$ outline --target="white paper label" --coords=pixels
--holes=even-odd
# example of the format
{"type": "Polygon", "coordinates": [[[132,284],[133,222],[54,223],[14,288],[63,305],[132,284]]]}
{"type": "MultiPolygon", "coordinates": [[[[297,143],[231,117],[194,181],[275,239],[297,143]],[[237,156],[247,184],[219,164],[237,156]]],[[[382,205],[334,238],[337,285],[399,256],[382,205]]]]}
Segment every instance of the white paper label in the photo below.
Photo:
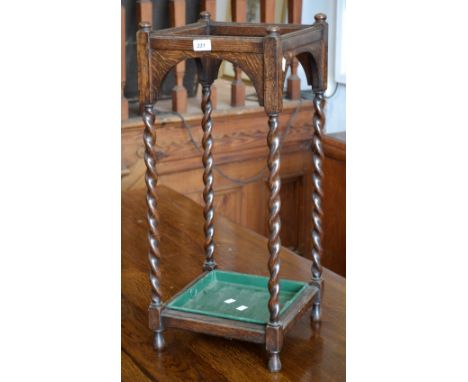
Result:
{"type": "Polygon", "coordinates": [[[193,40],[193,50],[196,51],[211,51],[211,40],[209,39],[195,39],[197,40],[193,40]]]}
{"type": "Polygon", "coordinates": [[[283,56],[282,61],[282,68],[283,72],[285,71],[286,67],[286,60],[283,56]]]}
{"type": "Polygon", "coordinates": [[[240,306],[236,308],[236,309],[240,311],[242,311],[248,308],[247,306],[243,305],[240,306]]]}
{"type": "Polygon", "coordinates": [[[236,300],[231,298],[224,301],[224,302],[228,304],[230,304],[236,301],[236,300]]]}

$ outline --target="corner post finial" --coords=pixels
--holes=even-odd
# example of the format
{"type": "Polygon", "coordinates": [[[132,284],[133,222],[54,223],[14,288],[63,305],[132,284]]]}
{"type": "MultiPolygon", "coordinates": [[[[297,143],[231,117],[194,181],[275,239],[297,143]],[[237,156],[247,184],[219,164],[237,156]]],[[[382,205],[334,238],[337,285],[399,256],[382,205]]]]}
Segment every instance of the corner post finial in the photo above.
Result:
{"type": "Polygon", "coordinates": [[[144,21],[139,23],[139,29],[143,32],[151,32],[151,27],[152,29],[151,23],[147,22],[148,21],[144,21]]]}
{"type": "Polygon", "coordinates": [[[267,31],[270,37],[279,37],[280,35],[280,27],[276,26],[271,26],[267,28],[267,31]]]}
{"type": "Polygon", "coordinates": [[[205,22],[210,23],[211,19],[211,16],[209,12],[207,11],[202,11],[200,14],[200,21],[204,21],[205,22]]]}
{"type": "Polygon", "coordinates": [[[323,13],[319,13],[314,16],[314,18],[316,23],[318,23],[325,22],[327,18],[327,16],[323,13]]]}

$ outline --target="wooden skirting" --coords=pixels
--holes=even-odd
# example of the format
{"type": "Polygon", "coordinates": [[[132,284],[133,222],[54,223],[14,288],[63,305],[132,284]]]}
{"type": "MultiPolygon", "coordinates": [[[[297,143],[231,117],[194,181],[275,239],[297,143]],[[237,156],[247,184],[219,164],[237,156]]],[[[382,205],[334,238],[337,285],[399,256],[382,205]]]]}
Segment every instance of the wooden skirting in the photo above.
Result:
{"type": "Polygon", "coordinates": [[[323,206],[324,214],[323,225],[324,233],[323,244],[324,248],[323,265],[346,278],[346,143],[345,132],[327,135],[324,137],[323,144],[325,156],[324,165],[324,199],[323,206]]]}
{"type": "MultiPolygon", "coordinates": [[[[216,168],[231,178],[243,180],[257,176],[253,182],[240,184],[221,175],[218,171],[214,171],[215,211],[263,235],[267,235],[268,199],[266,160],[268,151],[266,141],[268,129],[267,119],[262,107],[224,109],[213,113],[214,160],[216,168]]],[[[313,104],[309,101],[303,101],[298,109],[298,102],[286,102],[280,117],[280,131],[284,134],[288,121],[292,123],[282,145],[281,153],[282,199],[282,244],[307,257],[310,251],[310,216],[311,174],[312,168],[310,146],[312,131],[313,104]]],[[[193,144],[187,130],[178,116],[164,114],[156,117],[157,137],[159,183],[180,192],[201,204],[203,187],[201,154],[193,144]]],[[[133,118],[122,123],[122,189],[127,190],[145,187],[144,147],[142,138],[143,124],[139,118],[133,118]]],[[[189,114],[186,118],[195,142],[200,145],[202,135],[200,114],[189,114]]]]}

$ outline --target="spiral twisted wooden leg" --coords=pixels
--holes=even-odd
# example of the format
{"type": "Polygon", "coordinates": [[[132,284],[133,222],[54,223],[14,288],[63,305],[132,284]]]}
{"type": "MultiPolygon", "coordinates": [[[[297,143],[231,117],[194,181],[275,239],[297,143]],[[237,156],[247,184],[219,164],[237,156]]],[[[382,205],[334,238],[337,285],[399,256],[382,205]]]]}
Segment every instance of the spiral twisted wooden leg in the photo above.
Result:
{"type": "Polygon", "coordinates": [[[214,239],[214,226],[213,222],[214,216],[214,207],[213,203],[214,199],[213,182],[213,163],[212,148],[213,144],[212,133],[212,124],[211,115],[212,111],[211,92],[211,88],[209,84],[202,84],[202,99],[201,106],[203,113],[202,124],[203,132],[202,145],[204,150],[202,160],[204,168],[203,180],[204,184],[203,196],[205,205],[204,208],[205,256],[205,261],[203,267],[205,271],[210,271],[216,268],[216,263],[214,260],[214,252],[215,248],[214,239]]]}
{"type": "MultiPolygon", "coordinates": [[[[147,188],[147,195],[146,199],[148,208],[147,217],[149,228],[148,238],[149,244],[149,250],[148,257],[150,265],[151,303],[150,307],[160,311],[162,297],[160,283],[160,258],[159,243],[160,239],[159,230],[159,217],[157,209],[157,200],[156,189],[158,177],[156,166],[157,157],[156,154],[156,127],[154,126],[155,118],[152,107],[152,105],[145,105],[143,116],[143,120],[145,125],[144,136],[145,150],[144,159],[147,169],[145,177],[147,188]]],[[[157,349],[162,349],[164,346],[164,340],[162,334],[162,327],[159,327],[155,333],[154,344],[157,349]]]]}
{"type": "Polygon", "coordinates": [[[325,102],[322,92],[316,92],[314,99],[315,112],[313,118],[313,122],[314,132],[312,145],[313,161],[313,173],[312,177],[314,189],[312,195],[313,208],[312,217],[313,221],[312,238],[312,282],[318,286],[320,290],[313,305],[311,316],[314,322],[319,321],[321,316],[320,307],[323,282],[322,279],[322,272],[321,257],[323,252],[322,243],[323,236],[322,221],[323,214],[322,205],[323,191],[322,187],[323,171],[322,167],[324,155],[322,145],[322,139],[325,120],[324,108],[325,102]]]}
{"type": "Polygon", "coordinates": [[[279,298],[280,288],[279,281],[280,261],[279,254],[281,246],[280,237],[281,222],[279,213],[281,205],[279,191],[280,193],[281,182],[279,174],[280,162],[279,144],[278,123],[278,113],[271,113],[269,116],[269,131],[267,139],[269,148],[268,164],[269,172],[268,184],[269,186],[269,237],[268,241],[269,257],[268,266],[270,274],[268,285],[270,296],[268,304],[270,314],[270,318],[267,327],[267,349],[270,353],[269,366],[270,371],[275,372],[281,370],[281,363],[279,355],[282,345],[282,331],[279,324],[279,317],[280,309],[279,298]]]}
{"type": "Polygon", "coordinates": [[[280,161],[279,146],[278,123],[278,114],[269,114],[269,129],[268,138],[269,154],[268,161],[269,175],[268,182],[270,194],[269,195],[269,232],[268,247],[270,255],[268,265],[270,276],[268,284],[270,295],[269,303],[270,319],[270,323],[274,324],[278,322],[279,312],[279,293],[280,289],[279,284],[279,276],[280,264],[279,253],[281,245],[279,233],[280,234],[281,223],[279,214],[281,205],[279,192],[281,184],[279,173],[280,161]]]}

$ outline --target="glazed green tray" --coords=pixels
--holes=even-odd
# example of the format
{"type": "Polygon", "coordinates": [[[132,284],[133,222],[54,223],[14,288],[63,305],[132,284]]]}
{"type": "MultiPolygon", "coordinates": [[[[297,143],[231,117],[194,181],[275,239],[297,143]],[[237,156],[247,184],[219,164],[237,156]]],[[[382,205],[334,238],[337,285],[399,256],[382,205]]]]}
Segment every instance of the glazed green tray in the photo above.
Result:
{"type": "MultiPolygon", "coordinates": [[[[270,297],[268,287],[268,277],[224,271],[215,270],[208,273],[174,299],[168,303],[167,307],[176,310],[241,321],[260,324],[266,324],[269,319],[268,301],[270,297]]],[[[280,313],[284,312],[288,307],[307,287],[307,283],[288,280],[280,280],[280,313]]]]}

